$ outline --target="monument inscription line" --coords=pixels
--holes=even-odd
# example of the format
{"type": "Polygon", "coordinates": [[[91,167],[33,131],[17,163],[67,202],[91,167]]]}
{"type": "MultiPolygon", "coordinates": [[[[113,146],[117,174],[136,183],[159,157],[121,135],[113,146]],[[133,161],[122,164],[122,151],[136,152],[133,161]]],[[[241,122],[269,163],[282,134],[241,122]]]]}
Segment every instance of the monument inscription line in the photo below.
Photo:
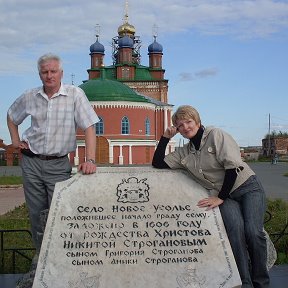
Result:
{"type": "Polygon", "coordinates": [[[179,288],[184,287],[237,287],[241,283],[230,246],[218,208],[208,211],[195,206],[199,200],[207,196],[207,192],[182,171],[167,171],[144,167],[132,168],[99,168],[95,175],[76,175],[68,181],[57,183],[48,219],[33,287],[110,287],[144,287],[148,286],[152,288],[167,287],[179,288]]]}

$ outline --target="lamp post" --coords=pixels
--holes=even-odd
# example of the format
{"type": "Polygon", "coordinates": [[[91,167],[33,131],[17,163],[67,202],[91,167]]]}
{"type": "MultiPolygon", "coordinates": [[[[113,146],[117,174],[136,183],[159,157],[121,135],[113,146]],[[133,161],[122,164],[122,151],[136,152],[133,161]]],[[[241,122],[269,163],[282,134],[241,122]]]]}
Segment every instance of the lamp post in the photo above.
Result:
{"type": "Polygon", "coordinates": [[[271,143],[270,140],[271,142],[270,135],[270,125],[271,127],[270,122],[270,114],[269,112],[268,123],[268,156],[270,156],[271,152],[271,143]]]}

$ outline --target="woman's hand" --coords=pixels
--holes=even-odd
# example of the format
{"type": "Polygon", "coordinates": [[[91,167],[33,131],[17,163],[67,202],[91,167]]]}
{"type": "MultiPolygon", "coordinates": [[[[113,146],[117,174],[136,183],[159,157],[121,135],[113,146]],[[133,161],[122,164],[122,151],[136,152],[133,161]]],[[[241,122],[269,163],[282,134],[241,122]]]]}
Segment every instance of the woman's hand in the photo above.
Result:
{"type": "Polygon", "coordinates": [[[165,131],[163,135],[165,138],[169,138],[169,139],[175,136],[178,132],[177,128],[173,126],[169,126],[171,127],[168,127],[165,131]]]}
{"type": "Polygon", "coordinates": [[[212,197],[205,198],[199,201],[197,204],[198,207],[203,208],[207,207],[206,211],[216,207],[220,205],[225,201],[215,196],[210,196],[212,197]]]}

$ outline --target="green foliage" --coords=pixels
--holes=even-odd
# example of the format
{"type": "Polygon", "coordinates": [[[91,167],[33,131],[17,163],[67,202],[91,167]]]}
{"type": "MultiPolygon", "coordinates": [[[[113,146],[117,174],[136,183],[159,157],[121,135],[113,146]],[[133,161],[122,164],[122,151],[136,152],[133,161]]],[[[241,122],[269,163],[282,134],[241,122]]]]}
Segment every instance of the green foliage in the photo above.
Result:
{"type": "MultiPolygon", "coordinates": [[[[281,131],[277,132],[274,130],[270,133],[270,137],[281,137],[288,138],[288,132],[283,132],[281,131]]],[[[265,139],[268,139],[269,137],[269,133],[265,135],[265,139]]]]}
{"type": "Polygon", "coordinates": [[[0,185],[16,185],[23,184],[23,180],[21,176],[0,176],[0,185]]]}
{"type": "MultiPolygon", "coordinates": [[[[0,230],[30,230],[30,225],[27,208],[26,209],[25,203],[12,211],[0,216],[0,230]]],[[[32,242],[31,235],[26,231],[21,232],[6,232],[1,235],[4,237],[4,249],[18,248],[32,248],[32,242]]],[[[20,251],[30,259],[27,259],[21,256],[17,252],[15,255],[15,273],[25,273],[29,271],[31,263],[31,259],[33,258],[34,254],[34,250],[29,250],[25,251],[20,251]]],[[[13,251],[0,251],[0,258],[4,260],[0,262],[0,273],[9,274],[13,273],[13,251]]]]}
{"type": "Polygon", "coordinates": [[[265,227],[266,230],[270,236],[273,242],[277,252],[278,257],[275,264],[288,264],[288,203],[280,199],[275,200],[269,200],[267,204],[267,210],[271,213],[271,217],[270,221],[266,222],[265,227]]]}

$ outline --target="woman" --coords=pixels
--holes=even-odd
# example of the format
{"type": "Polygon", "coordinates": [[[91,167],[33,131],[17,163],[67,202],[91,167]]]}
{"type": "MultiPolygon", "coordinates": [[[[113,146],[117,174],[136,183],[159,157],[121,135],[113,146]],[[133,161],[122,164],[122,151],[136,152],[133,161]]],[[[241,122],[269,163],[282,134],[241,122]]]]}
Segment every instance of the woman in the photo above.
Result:
{"type": "Polygon", "coordinates": [[[242,161],[239,147],[231,136],[218,128],[202,126],[199,114],[196,109],[188,105],[179,107],[172,117],[173,126],[167,128],[160,140],[154,155],[152,165],[157,168],[185,169],[190,172],[191,177],[206,189],[217,191],[217,196],[210,196],[199,201],[197,205],[208,210],[219,206],[220,210],[234,255],[242,282],[242,287],[264,288],[269,287],[269,276],[266,265],[267,259],[267,252],[266,239],[263,226],[265,210],[265,194],[262,186],[257,179],[254,173],[246,163],[242,161]],[[190,140],[188,144],[165,156],[165,149],[171,138],[179,132],[184,137],[190,140]]]}

